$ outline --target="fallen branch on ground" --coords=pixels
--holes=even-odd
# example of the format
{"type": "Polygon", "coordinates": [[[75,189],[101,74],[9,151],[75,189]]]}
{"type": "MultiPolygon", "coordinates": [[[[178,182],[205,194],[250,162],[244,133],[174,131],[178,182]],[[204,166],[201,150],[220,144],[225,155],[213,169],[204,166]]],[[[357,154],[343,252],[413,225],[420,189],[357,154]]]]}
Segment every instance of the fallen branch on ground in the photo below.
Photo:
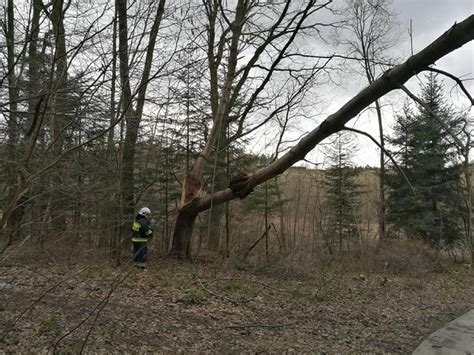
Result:
{"type": "Polygon", "coordinates": [[[238,329],[241,328],[255,328],[253,327],[260,328],[278,328],[290,326],[295,324],[297,323],[296,321],[294,322],[282,324],[252,324],[232,325],[226,327],[228,328],[238,329]]]}

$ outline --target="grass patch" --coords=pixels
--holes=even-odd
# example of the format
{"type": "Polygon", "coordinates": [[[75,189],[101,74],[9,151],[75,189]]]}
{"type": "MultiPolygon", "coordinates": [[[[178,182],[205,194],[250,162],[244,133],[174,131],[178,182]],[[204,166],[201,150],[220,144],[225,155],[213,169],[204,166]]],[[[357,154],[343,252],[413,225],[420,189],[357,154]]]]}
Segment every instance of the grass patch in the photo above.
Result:
{"type": "Polygon", "coordinates": [[[46,319],[42,321],[40,326],[39,333],[42,334],[50,334],[59,335],[60,333],[60,329],[59,318],[57,315],[53,314],[54,315],[51,315],[46,319]]]}

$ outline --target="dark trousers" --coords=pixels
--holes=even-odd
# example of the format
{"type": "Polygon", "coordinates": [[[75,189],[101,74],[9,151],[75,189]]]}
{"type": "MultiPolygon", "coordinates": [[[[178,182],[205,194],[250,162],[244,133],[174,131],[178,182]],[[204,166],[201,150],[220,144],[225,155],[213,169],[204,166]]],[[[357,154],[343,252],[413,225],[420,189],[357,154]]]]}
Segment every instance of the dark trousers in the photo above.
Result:
{"type": "Polygon", "coordinates": [[[139,265],[144,266],[147,260],[148,250],[147,246],[147,242],[133,242],[133,261],[139,265]]]}

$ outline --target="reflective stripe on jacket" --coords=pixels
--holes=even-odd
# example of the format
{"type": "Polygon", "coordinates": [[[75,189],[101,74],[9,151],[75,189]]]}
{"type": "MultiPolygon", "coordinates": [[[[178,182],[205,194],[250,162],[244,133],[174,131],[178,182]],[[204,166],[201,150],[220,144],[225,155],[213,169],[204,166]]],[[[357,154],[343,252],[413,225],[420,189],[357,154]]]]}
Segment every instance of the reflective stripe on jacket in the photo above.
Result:
{"type": "Polygon", "coordinates": [[[135,220],[132,225],[132,242],[146,242],[151,238],[153,237],[153,232],[151,228],[150,229],[150,224],[146,217],[139,214],[138,214],[135,219],[135,220]]]}

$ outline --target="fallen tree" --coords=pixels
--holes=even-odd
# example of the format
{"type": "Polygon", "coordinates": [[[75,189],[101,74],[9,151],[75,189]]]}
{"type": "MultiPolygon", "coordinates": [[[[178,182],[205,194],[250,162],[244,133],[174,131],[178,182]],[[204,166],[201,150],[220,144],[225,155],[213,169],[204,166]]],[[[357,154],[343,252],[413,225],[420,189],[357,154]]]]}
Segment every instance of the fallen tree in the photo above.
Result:
{"type": "Polygon", "coordinates": [[[346,123],[356,116],[365,108],[391,91],[402,88],[404,83],[417,74],[430,68],[439,59],[474,39],[474,14],[463,21],[454,25],[442,35],[418,53],[410,57],[405,62],[390,69],[351,99],[336,112],[328,117],[317,127],[305,136],[283,156],[269,165],[251,173],[240,174],[231,180],[228,188],[203,197],[193,199],[180,208],[178,212],[173,236],[172,255],[182,258],[187,258],[191,256],[189,247],[195,220],[198,214],[216,205],[238,198],[244,199],[252,191],[254,187],[282,173],[297,162],[301,160],[316,146],[327,137],[343,129],[346,123]]]}

